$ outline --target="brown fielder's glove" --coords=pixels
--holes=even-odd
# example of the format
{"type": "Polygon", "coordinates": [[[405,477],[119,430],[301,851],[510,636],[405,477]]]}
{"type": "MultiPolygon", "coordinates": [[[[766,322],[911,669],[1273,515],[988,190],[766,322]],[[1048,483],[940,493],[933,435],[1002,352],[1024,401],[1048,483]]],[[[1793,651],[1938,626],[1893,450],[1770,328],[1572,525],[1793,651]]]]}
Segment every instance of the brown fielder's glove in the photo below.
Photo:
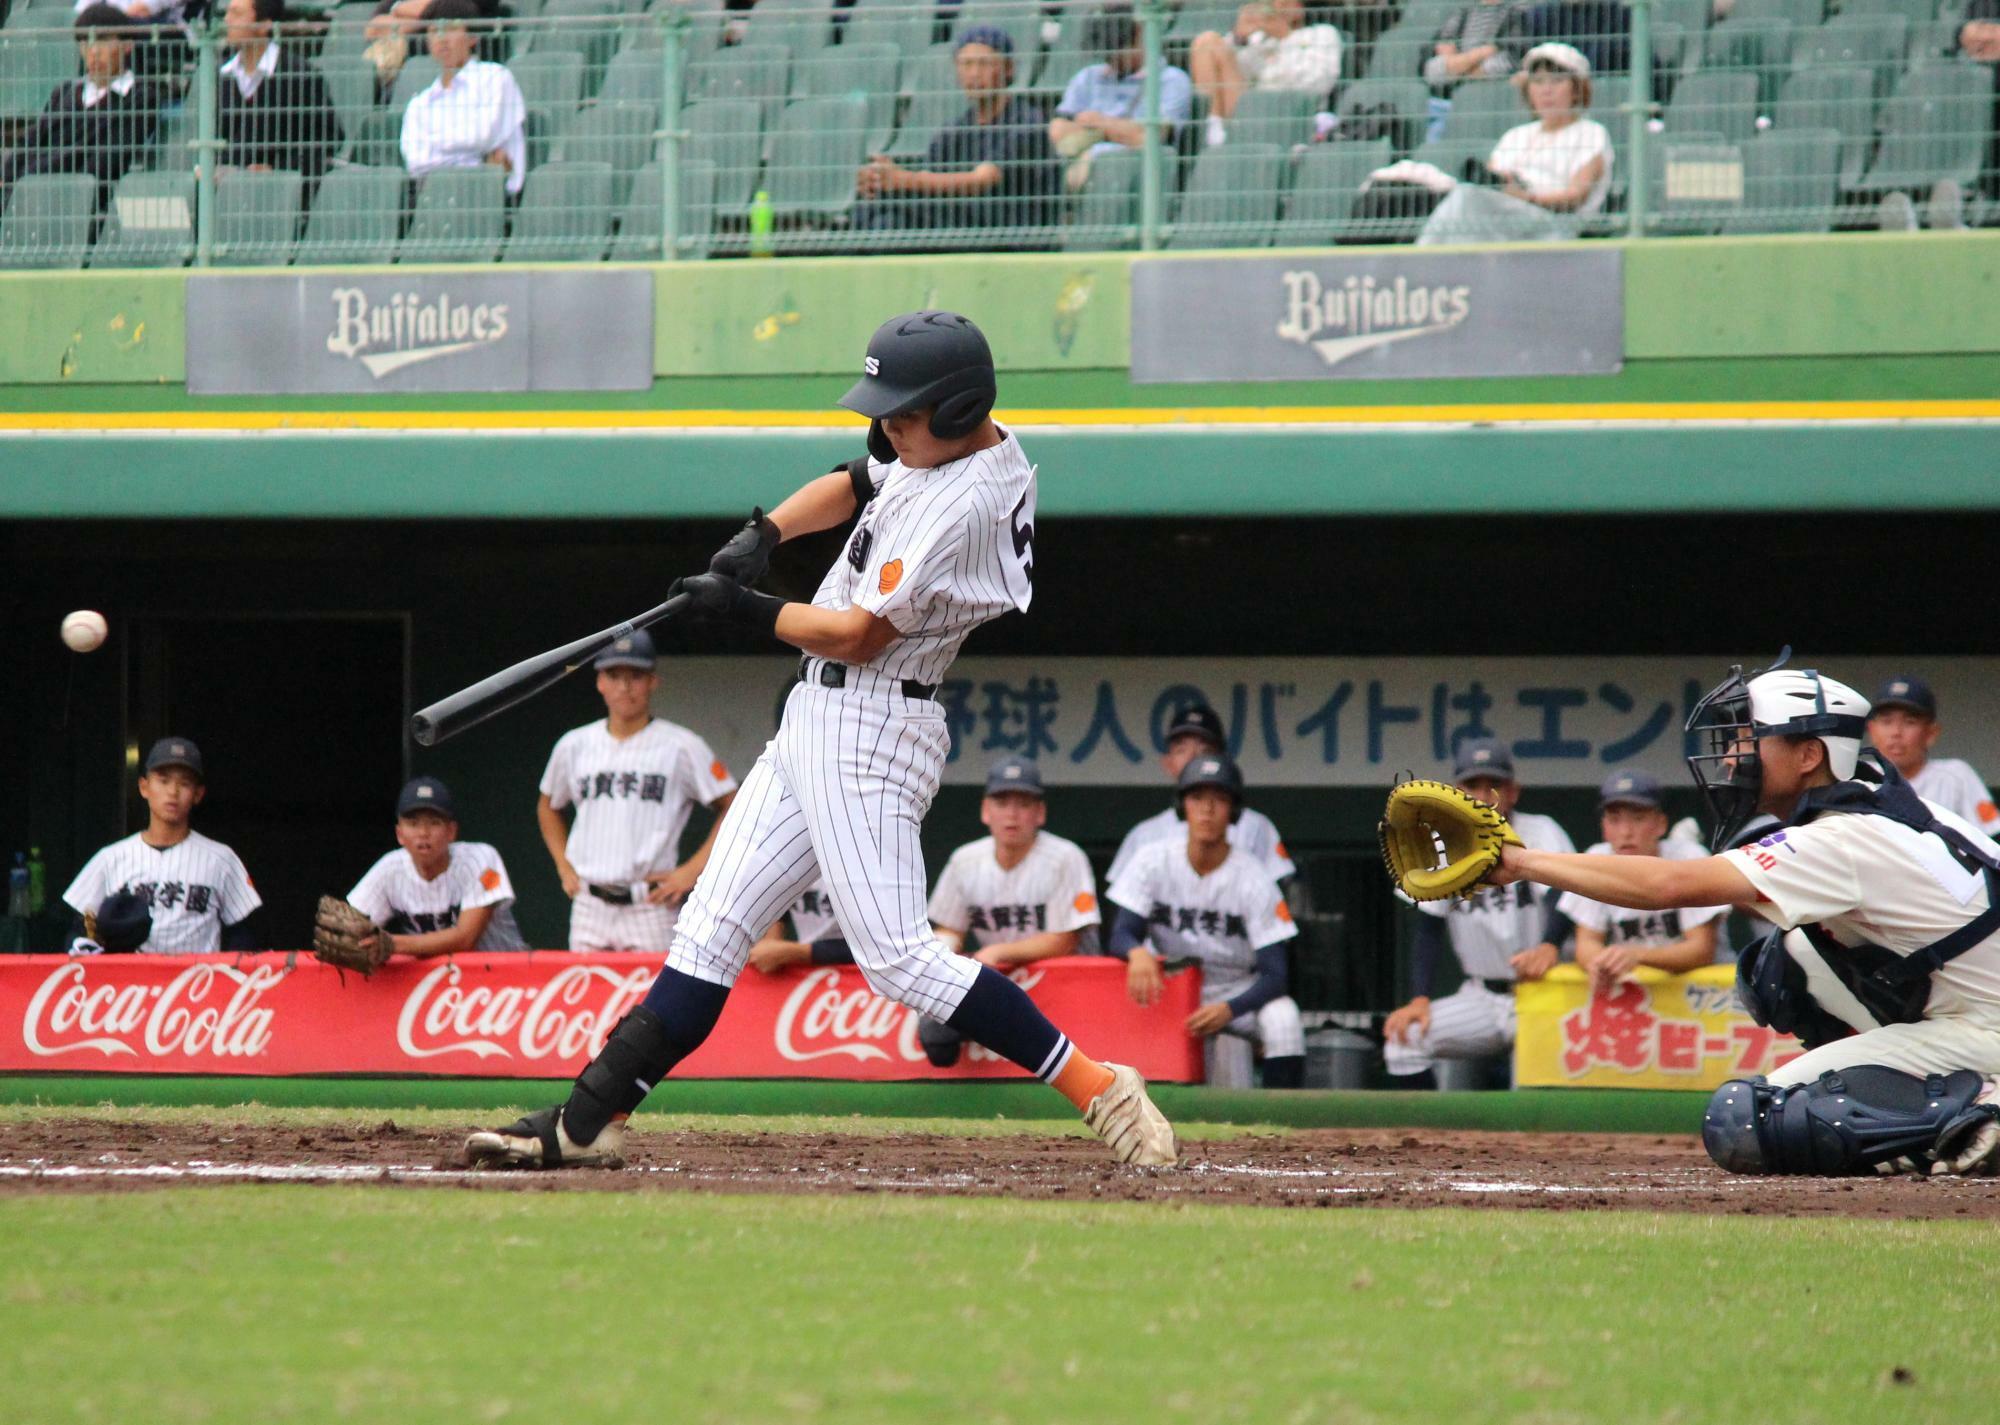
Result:
{"type": "Polygon", "coordinates": [[[1392,879],[1403,892],[1415,901],[1439,900],[1454,895],[1471,895],[1497,865],[1504,846],[1524,844],[1499,811],[1450,784],[1427,780],[1407,780],[1392,788],[1378,832],[1384,863],[1392,879]]]}
{"type": "Polygon", "coordinates": [[[338,897],[322,896],[318,902],[312,952],[323,962],[344,970],[354,970],[366,978],[387,961],[391,953],[390,937],[357,908],[338,897]]]}

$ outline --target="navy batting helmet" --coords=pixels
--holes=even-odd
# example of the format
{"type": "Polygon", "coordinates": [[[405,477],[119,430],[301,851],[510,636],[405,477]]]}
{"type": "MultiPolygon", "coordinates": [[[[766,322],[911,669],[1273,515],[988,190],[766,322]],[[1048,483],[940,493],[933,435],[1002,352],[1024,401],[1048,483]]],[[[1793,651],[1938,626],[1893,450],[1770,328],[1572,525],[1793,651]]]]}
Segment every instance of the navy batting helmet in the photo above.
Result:
{"type": "Polygon", "coordinates": [[[990,414],[998,393],[989,343],[973,322],[958,313],[926,310],[904,314],[881,324],[869,342],[864,363],[864,376],[846,392],[838,404],[871,418],[868,448],[877,461],[895,460],[895,452],[880,428],[883,418],[931,407],[930,432],[939,439],[956,439],[971,434],[990,414]]]}
{"type": "Polygon", "coordinates": [[[1227,792],[1233,800],[1231,824],[1240,819],[1245,800],[1244,781],[1239,768],[1229,757],[1218,754],[1205,754],[1190,759],[1181,770],[1176,783],[1176,801],[1178,806],[1191,791],[1199,787],[1218,787],[1227,792]]]}

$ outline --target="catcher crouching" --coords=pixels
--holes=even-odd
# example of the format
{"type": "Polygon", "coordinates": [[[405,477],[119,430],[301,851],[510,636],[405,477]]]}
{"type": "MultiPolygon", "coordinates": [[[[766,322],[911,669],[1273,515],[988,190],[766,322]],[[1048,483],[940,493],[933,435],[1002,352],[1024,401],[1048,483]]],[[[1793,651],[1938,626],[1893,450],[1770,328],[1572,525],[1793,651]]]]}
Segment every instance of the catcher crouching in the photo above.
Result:
{"type": "Polygon", "coordinates": [[[1768,1077],[1730,1081],[1715,1092],[1704,1114],[1703,1141],[1713,1159],[1728,1171],[1757,1174],[1836,1175],[1899,1172],[1990,1175],[2000,1171],[2000,847],[1958,816],[1916,795],[1895,769],[1862,749],[1870,705],[1855,689],[1811,669],[1787,669],[1788,649],[1771,668],[1745,676],[1739,667],[1698,704],[1687,725],[1700,749],[1686,760],[1715,820],[1710,857],[1682,860],[1540,852],[1509,841],[1473,803],[1395,788],[1381,829],[1385,861],[1405,892],[1449,895],[1481,886],[1531,882],[1641,911],[1719,904],[1739,907],[1776,927],[1739,958],[1738,993],[1757,1022],[1798,1036],[1808,1051],[1768,1077]],[[1776,822],[1735,845],[1747,823],[1762,813],[1776,822]]]}

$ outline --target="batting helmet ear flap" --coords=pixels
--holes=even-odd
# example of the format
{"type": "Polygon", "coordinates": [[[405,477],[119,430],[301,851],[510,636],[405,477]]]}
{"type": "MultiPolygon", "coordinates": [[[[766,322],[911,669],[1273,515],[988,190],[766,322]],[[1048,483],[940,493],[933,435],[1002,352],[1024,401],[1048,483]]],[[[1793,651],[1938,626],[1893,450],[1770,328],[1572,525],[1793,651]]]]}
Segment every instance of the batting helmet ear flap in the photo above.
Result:
{"type": "Polygon", "coordinates": [[[962,392],[940,400],[933,411],[929,423],[930,432],[939,439],[957,439],[971,434],[990,414],[995,399],[990,382],[986,388],[962,392]]]}
{"type": "Polygon", "coordinates": [[[870,423],[867,439],[867,447],[871,456],[881,463],[893,463],[897,458],[896,452],[885,434],[881,419],[873,419],[870,423]]]}

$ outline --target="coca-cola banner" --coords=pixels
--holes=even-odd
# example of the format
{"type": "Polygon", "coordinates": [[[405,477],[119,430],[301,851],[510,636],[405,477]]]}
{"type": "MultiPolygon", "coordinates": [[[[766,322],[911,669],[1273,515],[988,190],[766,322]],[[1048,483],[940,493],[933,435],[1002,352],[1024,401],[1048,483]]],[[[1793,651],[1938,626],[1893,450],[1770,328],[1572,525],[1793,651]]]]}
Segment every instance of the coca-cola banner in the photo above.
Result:
{"type": "MultiPolygon", "coordinates": [[[[303,955],[30,957],[0,959],[0,1072],[276,1075],[369,1074],[562,1079],[578,1072],[623,1014],[641,1000],[659,968],[657,956],[557,953],[395,960],[369,980],[341,973],[303,955]]],[[[873,994],[856,968],[845,966],[743,975],[709,1041],[675,1071],[676,1076],[715,1078],[801,1077],[862,1080],[1022,1077],[1025,1071],[973,1045],[950,1070],[931,1067],[919,1043],[915,1012],[873,994]]],[[[1127,996],[1122,963],[1088,956],[1027,966],[1013,976],[1042,1008],[1095,1056],[1130,1064],[1151,1080],[1193,1082],[1202,1077],[1201,1050],[1181,1026],[1198,1004],[1198,973],[1170,974],[1160,1002],[1142,1009],[1127,996]]]]}

